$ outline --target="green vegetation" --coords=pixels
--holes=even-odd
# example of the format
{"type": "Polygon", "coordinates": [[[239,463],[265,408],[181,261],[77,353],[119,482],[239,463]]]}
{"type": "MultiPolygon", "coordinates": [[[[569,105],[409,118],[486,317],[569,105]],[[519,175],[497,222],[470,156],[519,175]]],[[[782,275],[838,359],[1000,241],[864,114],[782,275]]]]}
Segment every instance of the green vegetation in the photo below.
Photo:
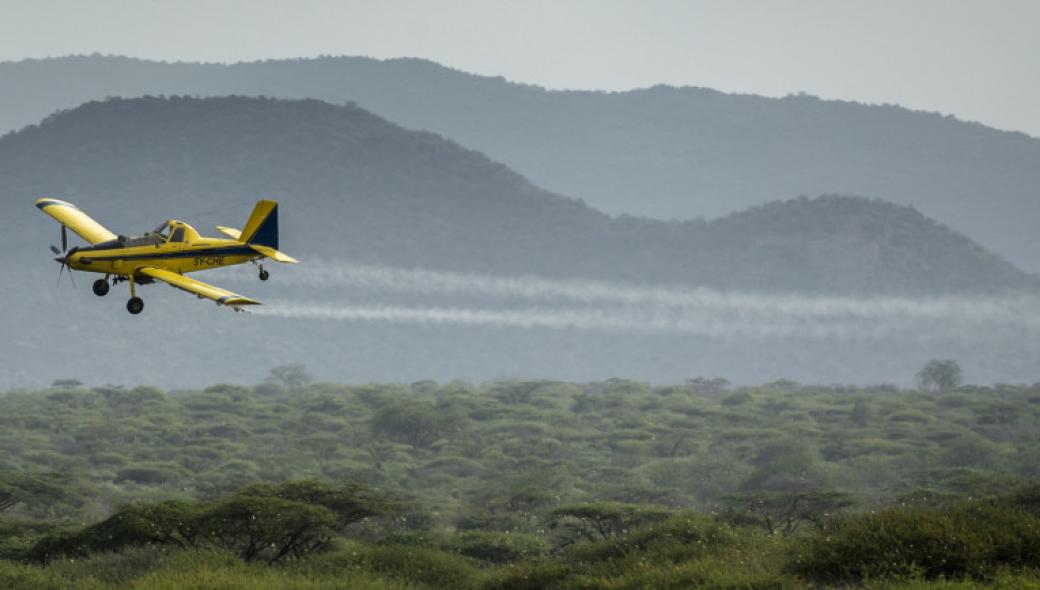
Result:
{"type": "Polygon", "coordinates": [[[302,366],[274,370],[271,380],[255,387],[218,385],[199,392],[57,384],[50,390],[0,393],[0,588],[559,588],[807,588],[821,585],[883,587],[1040,587],[1040,435],[1040,386],[959,387],[945,393],[878,388],[810,387],[787,381],[733,390],[724,380],[695,379],[683,385],[653,387],[621,379],[585,384],[546,381],[349,386],[310,382],[302,366]]]}

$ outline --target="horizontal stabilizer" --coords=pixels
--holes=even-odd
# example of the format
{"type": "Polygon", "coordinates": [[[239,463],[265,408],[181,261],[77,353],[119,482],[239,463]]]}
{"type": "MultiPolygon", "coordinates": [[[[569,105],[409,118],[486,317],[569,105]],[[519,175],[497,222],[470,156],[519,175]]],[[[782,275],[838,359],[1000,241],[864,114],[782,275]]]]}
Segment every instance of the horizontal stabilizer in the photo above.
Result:
{"type": "Polygon", "coordinates": [[[297,263],[298,261],[290,256],[273,248],[254,244],[248,244],[252,249],[269,258],[282,263],[297,263]]]}
{"type": "Polygon", "coordinates": [[[237,229],[223,226],[216,226],[216,229],[225,235],[233,239],[237,240],[241,240],[241,231],[237,229]]]}

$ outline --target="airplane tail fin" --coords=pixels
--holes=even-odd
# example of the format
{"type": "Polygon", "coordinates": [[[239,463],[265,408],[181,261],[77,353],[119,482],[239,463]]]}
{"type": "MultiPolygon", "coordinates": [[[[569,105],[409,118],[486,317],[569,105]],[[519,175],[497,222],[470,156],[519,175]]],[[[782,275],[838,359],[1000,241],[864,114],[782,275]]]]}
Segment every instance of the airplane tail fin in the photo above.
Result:
{"type": "Polygon", "coordinates": [[[237,239],[250,246],[253,250],[279,262],[296,263],[295,259],[279,251],[278,206],[276,202],[267,200],[262,200],[257,202],[246,224],[237,239]]]}
{"type": "Polygon", "coordinates": [[[247,222],[242,231],[239,239],[246,244],[262,246],[277,249],[279,244],[278,219],[278,206],[276,202],[267,200],[262,200],[257,202],[247,222]]]}

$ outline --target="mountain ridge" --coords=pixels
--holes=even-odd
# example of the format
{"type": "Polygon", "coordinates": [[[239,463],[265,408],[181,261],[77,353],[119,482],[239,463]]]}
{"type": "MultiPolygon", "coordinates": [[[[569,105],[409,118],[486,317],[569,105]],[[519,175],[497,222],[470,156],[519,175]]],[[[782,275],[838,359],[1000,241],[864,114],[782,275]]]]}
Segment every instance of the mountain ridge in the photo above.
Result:
{"type": "Polygon", "coordinates": [[[1033,287],[1037,280],[915,210],[874,200],[838,196],[787,201],[709,221],[668,222],[629,216],[612,218],[577,201],[542,190],[506,166],[432,133],[410,131],[356,106],[337,106],[315,100],[173,97],[94,101],[0,139],[0,178],[21,187],[3,191],[74,198],[77,192],[110,199],[98,216],[115,215],[114,221],[128,224],[127,213],[171,216],[171,204],[191,212],[229,198],[281,197],[289,214],[287,240],[296,240],[301,254],[325,251],[330,244],[368,262],[482,272],[527,273],[701,285],[722,288],[824,292],[967,292],[1033,287]],[[291,217],[294,206],[312,208],[305,222],[291,217]]]}
{"type": "MultiPolygon", "coordinates": [[[[221,67],[228,68],[311,61],[363,60],[384,64],[414,64],[466,78],[471,78],[549,93],[568,93],[602,95],[619,95],[659,90],[701,92],[727,97],[743,97],[755,99],[778,100],[803,99],[856,107],[896,108],[914,115],[926,115],[1028,139],[1040,139],[1036,136],[1021,130],[1002,128],[981,121],[963,118],[955,114],[923,108],[911,108],[897,103],[881,102],[864,102],[851,99],[829,98],[801,91],[789,93],[783,96],[772,96],[750,92],[728,91],[692,84],[678,84],[663,83],[619,89],[551,87],[532,82],[526,82],[499,75],[483,74],[449,66],[428,58],[416,56],[404,56],[388,58],[342,54],[231,61],[206,61],[170,60],[155,58],[146,58],[117,54],[92,53],[42,57],[28,57],[20,59],[0,61],[0,68],[6,65],[17,66],[63,62],[87,61],[99,59],[123,61],[135,64],[144,65],[221,67]]],[[[20,128],[15,127],[3,132],[16,131],[20,128]]]]}
{"type": "Polygon", "coordinates": [[[339,106],[317,101],[229,97],[115,99],[87,104],[0,139],[0,210],[9,260],[0,295],[5,311],[5,339],[0,344],[0,386],[36,384],[71,376],[91,382],[152,383],[174,388],[209,382],[251,382],[281,363],[303,361],[324,378],[354,382],[514,378],[603,379],[620,375],[665,383],[699,375],[722,375],[739,382],[763,382],[782,377],[809,381],[878,382],[910,377],[930,358],[961,358],[966,372],[981,380],[1035,380],[1036,338],[1031,323],[1014,319],[984,324],[954,315],[886,318],[881,332],[872,317],[821,325],[822,335],[805,331],[804,317],[684,307],[679,311],[636,303],[596,303],[463,292],[385,291],[333,280],[337,265],[446,271],[522,285],[526,276],[569,289],[587,278],[619,291],[700,293],[706,288],[725,305],[738,304],[752,291],[768,302],[802,301],[813,310],[832,293],[869,309],[904,294],[928,308],[948,296],[960,301],[1012,301],[1021,290],[1036,292],[1036,281],[966,238],[906,206],[850,197],[797,198],[715,220],[668,221],[609,215],[542,189],[501,163],[435,134],[412,131],[353,105],[339,106]],[[280,247],[303,264],[271,267],[271,281],[260,282],[250,270],[203,272],[196,277],[264,302],[271,313],[295,304],[371,312],[397,308],[415,314],[473,310],[477,316],[545,314],[565,320],[561,328],[314,318],[235,314],[160,285],[141,287],[147,308],[139,317],[125,313],[125,284],[98,299],[81,273],[55,287],[57,265],[47,247],[58,239],[58,226],[31,204],[43,194],[71,201],[119,234],[148,230],[167,218],[180,218],[211,235],[215,224],[241,227],[255,199],[270,197],[280,201],[280,247]],[[693,331],[671,330],[675,312],[693,331]],[[568,316],[593,321],[588,327],[573,326],[568,316]],[[665,330],[642,330],[644,320],[665,330]]]}
{"type": "Polygon", "coordinates": [[[623,92],[559,91],[508,82],[503,78],[477,76],[418,59],[384,61],[355,57],[267,61],[228,65],[163,64],[119,58],[86,57],[0,65],[0,128],[22,125],[64,107],[107,96],[172,95],[261,95],[285,98],[315,98],[335,103],[351,101],[407,128],[429,130],[484,153],[550,191],[579,198],[601,210],[667,219],[713,218],[760,203],[804,195],[857,193],[913,206],[1032,272],[1040,271],[1040,236],[1032,226],[1040,216],[1040,139],[900,107],[825,100],[795,95],[779,99],[726,93],[695,87],[670,88],[662,86],[623,92]]]}

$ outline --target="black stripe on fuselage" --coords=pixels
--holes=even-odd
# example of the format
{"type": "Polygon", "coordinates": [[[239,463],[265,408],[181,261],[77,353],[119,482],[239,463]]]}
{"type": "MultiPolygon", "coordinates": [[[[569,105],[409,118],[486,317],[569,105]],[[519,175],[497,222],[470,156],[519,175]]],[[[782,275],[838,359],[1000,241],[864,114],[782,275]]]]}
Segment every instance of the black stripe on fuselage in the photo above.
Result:
{"type": "MultiPolygon", "coordinates": [[[[122,255],[112,254],[101,256],[93,255],[93,251],[85,250],[80,250],[84,258],[88,258],[93,261],[120,260],[164,259],[179,258],[190,258],[208,256],[261,255],[248,246],[229,246],[225,247],[210,248],[172,252],[163,252],[144,254],[132,254],[122,255]]],[[[109,249],[101,249],[103,253],[109,249]]]]}

